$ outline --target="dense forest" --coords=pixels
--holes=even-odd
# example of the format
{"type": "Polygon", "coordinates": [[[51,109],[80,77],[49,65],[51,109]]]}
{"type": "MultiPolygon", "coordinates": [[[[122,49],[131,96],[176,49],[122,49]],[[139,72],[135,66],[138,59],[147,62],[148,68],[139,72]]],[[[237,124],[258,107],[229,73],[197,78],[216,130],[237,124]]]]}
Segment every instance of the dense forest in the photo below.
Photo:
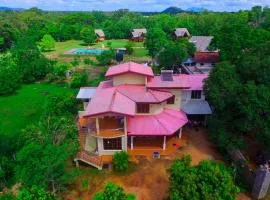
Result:
{"type": "MultiPolygon", "coordinates": [[[[183,58],[194,51],[185,41],[175,42],[172,36],[173,30],[178,27],[186,27],[192,35],[215,36],[210,49],[220,49],[221,63],[217,65],[211,73],[205,87],[206,96],[214,109],[214,114],[210,120],[209,129],[213,139],[223,148],[230,146],[245,148],[244,137],[248,136],[256,138],[259,144],[269,151],[270,143],[270,35],[270,8],[264,8],[257,6],[248,11],[241,11],[234,13],[217,13],[213,12],[168,14],[159,14],[148,16],[123,10],[107,13],[97,11],[91,12],[47,12],[34,8],[23,11],[12,11],[0,12],[0,95],[12,94],[22,83],[27,84],[42,80],[58,66],[62,70],[58,73],[65,77],[65,68],[55,60],[50,60],[43,55],[37,44],[44,38],[52,37],[54,41],[82,40],[94,29],[99,28],[103,29],[107,39],[129,39],[133,28],[146,28],[148,32],[145,43],[151,57],[155,57],[162,49],[166,49],[162,54],[161,67],[170,68],[184,54],[183,58]],[[180,52],[183,48],[187,52],[180,52]]],[[[57,194],[63,191],[75,175],[74,171],[65,169],[67,160],[77,152],[78,145],[74,115],[77,109],[74,97],[70,94],[50,98],[40,121],[24,129],[19,136],[5,134],[5,130],[0,130],[0,189],[21,183],[25,186],[21,190],[18,198],[25,199],[26,195],[44,195],[36,198],[51,199],[55,198],[50,194],[57,194]]]]}

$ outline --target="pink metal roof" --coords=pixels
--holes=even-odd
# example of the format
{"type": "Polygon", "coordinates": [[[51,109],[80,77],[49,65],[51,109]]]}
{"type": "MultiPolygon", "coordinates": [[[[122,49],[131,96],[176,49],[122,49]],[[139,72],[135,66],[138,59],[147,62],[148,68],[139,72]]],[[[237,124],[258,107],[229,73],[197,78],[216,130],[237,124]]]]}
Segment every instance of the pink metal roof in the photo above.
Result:
{"type": "Polygon", "coordinates": [[[147,89],[145,86],[141,85],[118,85],[120,86],[116,86],[117,90],[117,91],[131,99],[135,102],[146,103],[160,103],[168,99],[173,96],[171,93],[162,91],[158,91],[150,89],[147,89]]]}
{"type": "Polygon", "coordinates": [[[173,134],[187,123],[188,121],[187,117],[185,113],[181,111],[172,110],[172,109],[165,108],[163,112],[157,115],[137,115],[133,117],[128,117],[128,135],[134,135],[132,136],[141,135],[150,135],[156,136],[167,135],[171,135],[173,134]]]}
{"type": "Polygon", "coordinates": [[[108,83],[108,82],[104,83],[101,83],[92,99],[89,103],[86,109],[84,116],[87,117],[99,115],[99,114],[112,113],[127,115],[135,115],[135,113],[136,105],[134,101],[122,94],[117,91],[116,88],[106,88],[108,83]]]}
{"type": "Polygon", "coordinates": [[[203,80],[207,78],[209,76],[206,74],[196,74],[192,75],[181,74],[177,75],[173,75],[173,81],[163,81],[161,78],[161,76],[156,76],[153,78],[149,78],[147,85],[148,88],[156,89],[163,88],[174,88],[178,89],[197,90],[202,90],[203,88],[203,80]]]}
{"type": "Polygon", "coordinates": [[[145,64],[140,64],[133,62],[129,62],[125,63],[110,67],[104,76],[109,77],[126,73],[134,73],[153,77],[154,75],[152,70],[151,67],[147,66],[143,65],[145,64]]]}

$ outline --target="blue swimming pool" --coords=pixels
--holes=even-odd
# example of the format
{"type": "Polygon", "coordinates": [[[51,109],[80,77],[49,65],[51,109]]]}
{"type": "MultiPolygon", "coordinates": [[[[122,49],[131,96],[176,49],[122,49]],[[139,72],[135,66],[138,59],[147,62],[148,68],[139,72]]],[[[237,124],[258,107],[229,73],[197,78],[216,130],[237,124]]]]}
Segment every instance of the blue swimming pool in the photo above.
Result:
{"type": "Polygon", "coordinates": [[[98,55],[102,53],[103,51],[104,53],[104,50],[98,49],[77,49],[72,53],[82,55],[98,55]]]}

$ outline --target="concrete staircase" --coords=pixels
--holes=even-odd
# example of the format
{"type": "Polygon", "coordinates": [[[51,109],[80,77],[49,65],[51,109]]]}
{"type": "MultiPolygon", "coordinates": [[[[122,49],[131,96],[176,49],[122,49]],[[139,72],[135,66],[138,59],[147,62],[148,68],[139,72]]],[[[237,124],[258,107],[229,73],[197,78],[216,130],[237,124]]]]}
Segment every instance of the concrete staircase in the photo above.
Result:
{"type": "Polygon", "coordinates": [[[100,156],[89,154],[88,152],[84,151],[79,151],[75,159],[73,160],[77,163],[79,161],[83,162],[92,166],[100,170],[102,170],[103,163],[102,161],[102,157],[100,156]]]}

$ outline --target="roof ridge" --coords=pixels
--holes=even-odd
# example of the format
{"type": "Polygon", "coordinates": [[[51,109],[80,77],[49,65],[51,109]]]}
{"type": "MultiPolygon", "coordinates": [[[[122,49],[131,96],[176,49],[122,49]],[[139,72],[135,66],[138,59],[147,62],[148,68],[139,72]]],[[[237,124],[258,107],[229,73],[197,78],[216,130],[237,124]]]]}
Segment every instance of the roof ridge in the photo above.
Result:
{"type": "Polygon", "coordinates": [[[122,92],[117,88],[115,88],[116,91],[129,99],[135,103],[137,102],[131,98],[127,95],[122,92]]]}
{"type": "MultiPolygon", "coordinates": [[[[158,118],[157,115],[153,115],[153,116],[159,123],[167,132],[170,132],[162,123],[158,118]]],[[[163,111],[164,113],[164,110],[163,111]]]]}
{"type": "Polygon", "coordinates": [[[112,111],[112,106],[114,102],[116,93],[118,91],[114,90],[113,94],[109,107],[109,111],[112,111]]]}
{"type": "Polygon", "coordinates": [[[146,86],[146,91],[147,90],[149,91],[147,92],[151,93],[154,98],[159,102],[161,102],[154,94],[151,89],[148,89],[147,88],[146,86]]]}

